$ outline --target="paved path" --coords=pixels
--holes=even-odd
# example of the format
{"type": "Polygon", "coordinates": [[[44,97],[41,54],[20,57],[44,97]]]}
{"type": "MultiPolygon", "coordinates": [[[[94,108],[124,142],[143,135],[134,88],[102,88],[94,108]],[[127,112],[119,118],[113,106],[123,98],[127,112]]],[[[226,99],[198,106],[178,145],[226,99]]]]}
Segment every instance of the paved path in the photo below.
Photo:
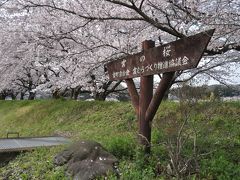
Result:
{"type": "Polygon", "coordinates": [[[68,139],[63,137],[59,137],[57,136],[55,137],[44,137],[18,138],[0,139],[0,153],[3,152],[15,152],[19,151],[30,150],[39,147],[44,147],[55,146],[69,143],[71,141],[68,139]]]}

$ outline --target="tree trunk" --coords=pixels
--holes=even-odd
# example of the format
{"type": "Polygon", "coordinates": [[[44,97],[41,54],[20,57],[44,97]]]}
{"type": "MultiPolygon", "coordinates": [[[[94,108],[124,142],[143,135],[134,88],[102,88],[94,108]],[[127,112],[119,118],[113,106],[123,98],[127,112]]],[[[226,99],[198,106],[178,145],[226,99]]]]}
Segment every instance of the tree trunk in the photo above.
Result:
{"type": "Polygon", "coordinates": [[[5,90],[1,92],[0,95],[0,100],[5,100],[5,99],[7,96],[7,94],[5,90]]]}
{"type": "Polygon", "coordinates": [[[75,90],[73,98],[75,99],[73,100],[77,100],[78,96],[80,92],[79,90],[75,90]]]}
{"type": "Polygon", "coordinates": [[[24,100],[24,98],[25,92],[21,92],[20,95],[20,100],[24,100]]]}
{"type": "Polygon", "coordinates": [[[95,100],[101,101],[105,101],[107,96],[105,93],[97,93],[95,96],[95,100]]]}
{"type": "Polygon", "coordinates": [[[13,93],[11,93],[11,96],[12,100],[16,100],[16,95],[13,93]]]}
{"type": "Polygon", "coordinates": [[[52,97],[55,99],[59,99],[60,97],[60,95],[59,90],[54,90],[52,93],[52,97]]]}
{"type": "Polygon", "coordinates": [[[73,88],[71,88],[70,97],[70,99],[74,99],[74,97],[75,89],[73,88]]]}
{"type": "Polygon", "coordinates": [[[29,91],[29,95],[28,100],[34,100],[35,98],[36,93],[30,92],[29,91]]]}
{"type": "Polygon", "coordinates": [[[5,100],[6,96],[4,94],[0,94],[0,100],[5,100]]]}

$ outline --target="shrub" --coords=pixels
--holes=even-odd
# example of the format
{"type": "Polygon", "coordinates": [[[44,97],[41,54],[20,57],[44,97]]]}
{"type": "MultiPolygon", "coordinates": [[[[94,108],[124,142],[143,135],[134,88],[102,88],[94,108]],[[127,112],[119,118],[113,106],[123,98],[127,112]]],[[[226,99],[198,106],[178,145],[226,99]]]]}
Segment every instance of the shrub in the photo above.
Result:
{"type": "Polygon", "coordinates": [[[123,158],[132,158],[134,155],[135,154],[136,142],[133,141],[135,140],[125,137],[113,137],[108,141],[107,148],[109,152],[110,152],[118,158],[122,159],[123,158]]]}
{"type": "Polygon", "coordinates": [[[240,174],[240,167],[232,162],[227,158],[223,155],[219,156],[214,156],[210,159],[206,159],[202,160],[201,165],[201,176],[208,179],[230,180],[238,179],[240,174]]]}

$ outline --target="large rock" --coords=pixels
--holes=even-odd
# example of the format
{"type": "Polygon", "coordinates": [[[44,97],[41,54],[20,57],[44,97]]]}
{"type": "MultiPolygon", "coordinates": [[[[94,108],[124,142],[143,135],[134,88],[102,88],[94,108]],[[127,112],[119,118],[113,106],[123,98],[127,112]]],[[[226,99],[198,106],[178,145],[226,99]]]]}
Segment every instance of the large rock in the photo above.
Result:
{"type": "Polygon", "coordinates": [[[60,166],[66,164],[67,169],[67,173],[71,175],[72,176],[74,180],[87,180],[92,179],[98,176],[106,175],[108,172],[112,172],[117,173],[116,164],[117,166],[118,161],[115,156],[114,156],[105,150],[99,143],[92,141],[80,141],[76,143],[75,143],[62,152],[61,152],[54,158],[54,162],[55,164],[60,166]]]}

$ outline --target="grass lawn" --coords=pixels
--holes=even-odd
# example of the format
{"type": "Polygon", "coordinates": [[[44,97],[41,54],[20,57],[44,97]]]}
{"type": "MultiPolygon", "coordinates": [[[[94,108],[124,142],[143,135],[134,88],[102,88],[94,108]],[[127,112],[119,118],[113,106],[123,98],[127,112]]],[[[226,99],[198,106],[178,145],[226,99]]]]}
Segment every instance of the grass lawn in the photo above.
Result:
{"type": "MultiPolygon", "coordinates": [[[[144,157],[140,147],[137,142],[137,121],[131,104],[127,102],[102,102],[94,101],[90,102],[82,101],[58,100],[36,100],[32,101],[0,101],[0,138],[6,137],[7,132],[19,132],[21,136],[35,136],[62,135],[70,137],[74,141],[81,139],[86,139],[95,140],[99,142],[111,152],[120,159],[119,167],[122,179],[172,179],[176,178],[203,179],[238,179],[240,175],[240,102],[203,102],[195,104],[183,104],[166,101],[162,103],[153,122],[152,139],[152,153],[150,157],[144,157]],[[176,157],[176,150],[179,150],[178,160],[175,159],[179,166],[177,170],[172,167],[171,158],[176,157]],[[186,171],[178,172],[183,166],[184,162],[189,164],[186,171]]],[[[0,179],[7,177],[11,179],[67,179],[64,173],[64,167],[55,167],[52,162],[55,155],[65,147],[55,147],[53,148],[41,148],[18,156],[5,167],[0,168],[0,179]]],[[[109,175],[109,179],[116,179],[113,175],[109,175]]]]}

